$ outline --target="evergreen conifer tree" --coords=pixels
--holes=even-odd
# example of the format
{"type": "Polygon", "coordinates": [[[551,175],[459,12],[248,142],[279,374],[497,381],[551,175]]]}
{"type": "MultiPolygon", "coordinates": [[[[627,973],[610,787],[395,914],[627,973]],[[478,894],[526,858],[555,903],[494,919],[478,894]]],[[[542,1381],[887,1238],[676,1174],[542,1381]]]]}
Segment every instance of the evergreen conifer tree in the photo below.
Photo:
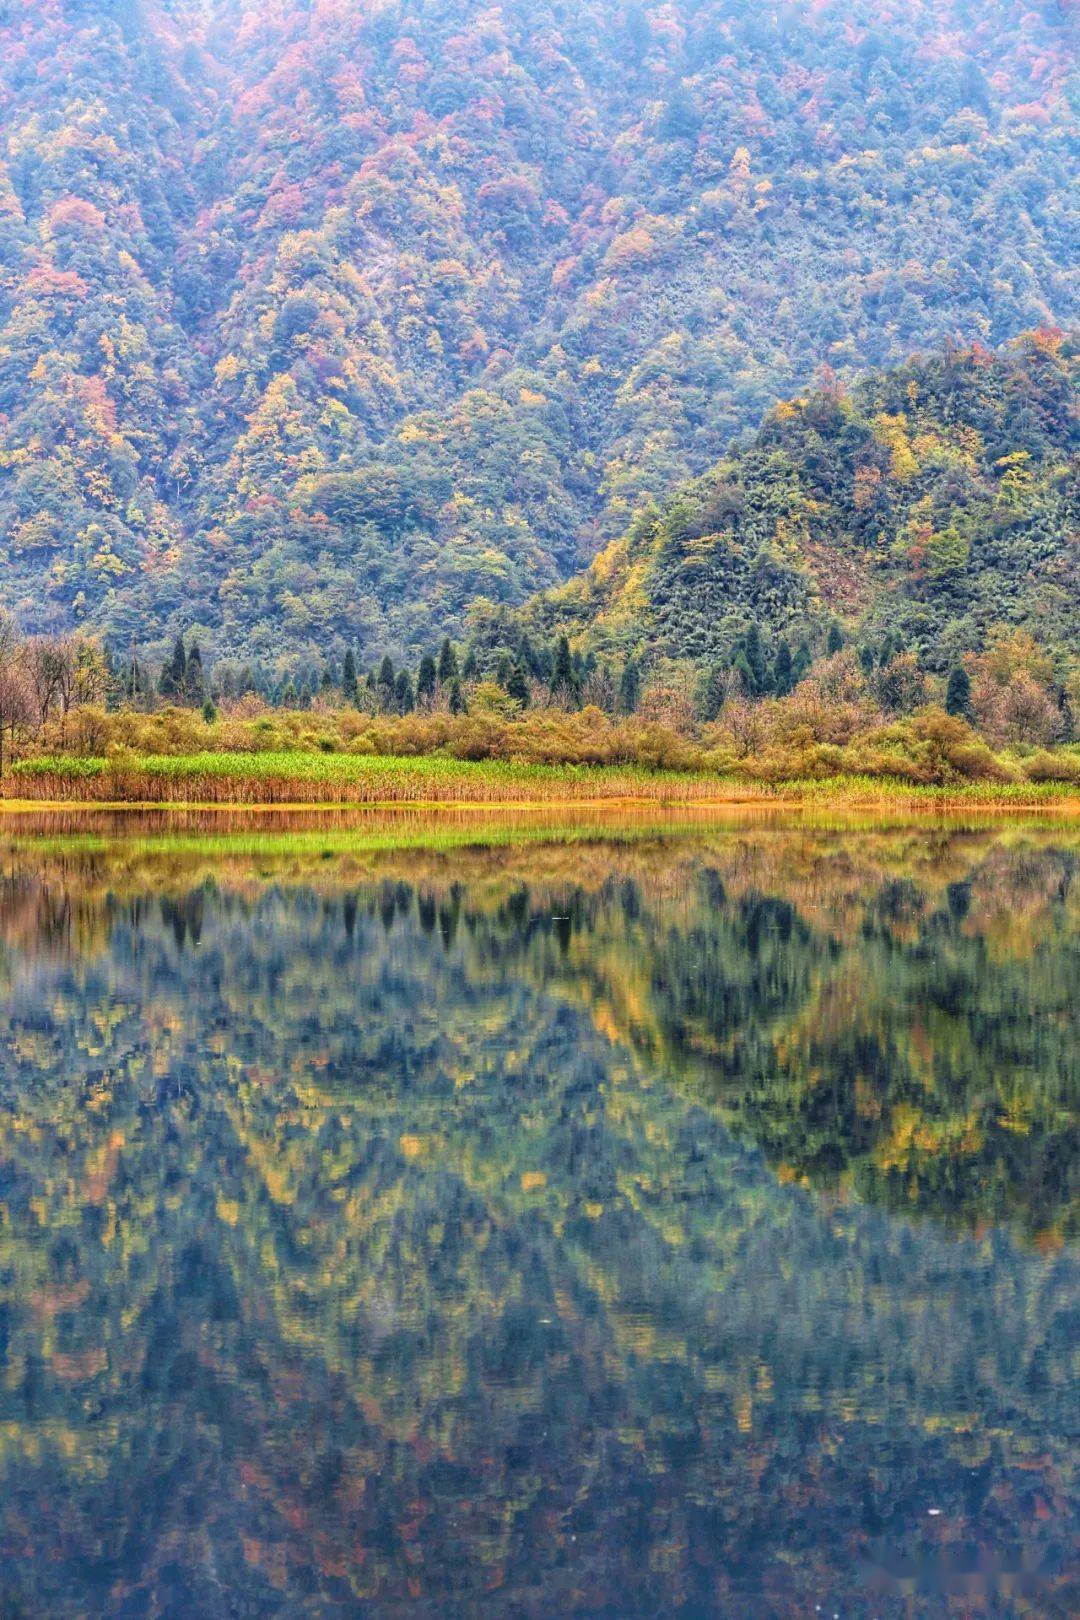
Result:
{"type": "Polygon", "coordinates": [[[619,709],[624,714],[629,715],[635,713],[640,697],[641,680],[639,670],[632,657],[628,657],[620,678],[618,695],[619,709]]]}
{"type": "Polygon", "coordinates": [[[947,685],[945,707],[950,715],[966,718],[971,717],[971,683],[967,672],[962,665],[956,665],[951,672],[947,685]]]}
{"type": "Polygon", "coordinates": [[[403,714],[410,713],[414,707],[414,696],[411,678],[407,670],[403,669],[397,675],[394,689],[395,703],[398,713],[403,714]]]}
{"type": "Polygon", "coordinates": [[[551,689],[552,693],[568,702],[576,702],[579,691],[577,679],[567,637],[564,633],[558,640],[551,680],[551,689]]]}
{"type": "Polygon", "coordinates": [[[186,701],[193,706],[200,706],[206,699],[206,685],[200,650],[197,643],[193,642],[187,658],[186,667],[181,692],[186,701]]]}
{"type": "Polygon", "coordinates": [[[785,638],[781,638],[777,646],[772,672],[772,688],[775,695],[781,697],[787,695],[793,688],[793,661],[789,645],[785,638]]]}
{"type": "Polygon", "coordinates": [[[445,638],[440,651],[438,665],[438,680],[441,685],[447,686],[459,677],[459,668],[456,654],[449,637],[445,638]]]}
{"type": "Polygon", "coordinates": [[[416,695],[418,702],[422,704],[429,703],[435,693],[437,675],[435,660],[430,654],[425,654],[421,661],[417,680],[416,695]]]}
{"type": "Polygon", "coordinates": [[[812,666],[812,656],[807,642],[804,638],[799,644],[793,657],[792,670],[792,677],[793,687],[806,678],[812,666]]]}
{"type": "Polygon", "coordinates": [[[159,681],[159,692],[163,696],[179,699],[183,690],[186,676],[187,658],[182,638],[178,637],[170,660],[166,662],[162,669],[159,681]]]}
{"type": "Polygon", "coordinates": [[[357,667],[354,653],[351,647],[346,650],[343,666],[342,681],[342,693],[345,703],[355,704],[358,694],[357,667]]]}
{"type": "Polygon", "coordinates": [[[519,660],[513,667],[505,684],[505,688],[509,696],[521,705],[523,709],[528,706],[530,699],[530,692],[528,674],[523,661],[519,660]]]}
{"type": "Polygon", "coordinates": [[[749,696],[759,696],[767,692],[769,681],[767,665],[758,625],[754,620],[749,626],[743,641],[743,654],[746,666],[750,673],[750,683],[747,688],[749,696]]]}
{"type": "Polygon", "coordinates": [[[393,662],[389,655],[385,655],[379,669],[376,683],[379,705],[386,710],[394,707],[395,691],[395,672],[393,662]]]}

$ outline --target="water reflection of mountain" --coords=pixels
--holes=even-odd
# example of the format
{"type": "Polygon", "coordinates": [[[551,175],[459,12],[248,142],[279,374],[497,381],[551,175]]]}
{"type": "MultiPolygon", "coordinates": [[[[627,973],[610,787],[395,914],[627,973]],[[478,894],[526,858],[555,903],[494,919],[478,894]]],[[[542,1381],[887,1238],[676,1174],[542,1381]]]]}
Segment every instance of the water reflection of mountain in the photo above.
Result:
{"type": "MultiPolygon", "coordinates": [[[[0,1016],[0,1594],[15,1614],[220,1614],[241,1593],[251,1614],[803,1614],[815,1604],[863,1613],[865,1560],[901,1554],[923,1569],[999,1557],[1042,1575],[1035,1599],[998,1591],[994,1613],[1068,1613],[1075,1592],[1064,1573],[1076,1470],[1069,1444],[1074,1333],[1076,1042],[1067,1015],[1079,963],[1074,851],[1051,836],[868,846],[734,836],[680,845],[364,857],[176,855],[145,859],[106,850],[10,855],[3,887],[0,1016]],[[933,1218],[897,1221],[896,1205],[933,1218]]],[[[904,1593],[874,1593],[874,1613],[908,1614],[904,1593]]]]}

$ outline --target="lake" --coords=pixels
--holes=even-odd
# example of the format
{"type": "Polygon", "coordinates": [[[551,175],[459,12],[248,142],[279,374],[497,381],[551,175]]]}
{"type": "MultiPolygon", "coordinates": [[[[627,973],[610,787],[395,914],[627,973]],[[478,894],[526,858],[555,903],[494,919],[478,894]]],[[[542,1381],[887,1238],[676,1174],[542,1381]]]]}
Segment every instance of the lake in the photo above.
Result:
{"type": "Polygon", "coordinates": [[[1066,820],[709,818],[493,817],[447,816],[9,815],[0,829],[0,1616],[33,1617],[671,1617],[1065,1616],[1077,1612],[1080,1131],[1080,824],[1066,820]]]}

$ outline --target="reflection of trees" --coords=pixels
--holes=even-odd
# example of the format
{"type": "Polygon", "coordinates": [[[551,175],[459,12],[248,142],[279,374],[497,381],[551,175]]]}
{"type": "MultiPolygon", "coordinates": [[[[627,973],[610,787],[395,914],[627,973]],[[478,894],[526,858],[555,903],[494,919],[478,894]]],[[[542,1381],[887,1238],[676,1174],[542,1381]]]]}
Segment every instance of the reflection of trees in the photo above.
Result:
{"type": "Polygon", "coordinates": [[[782,895],[762,893],[759,863],[717,862],[696,873],[691,894],[643,905],[639,893],[586,898],[574,892],[558,901],[573,930],[561,957],[542,961],[533,947],[521,954],[590,1005],[601,1026],[688,1078],[701,1096],[717,1100],[728,1123],[760,1145],[783,1175],[972,1228],[1005,1220],[1049,1246],[1076,1232],[1080,1066],[1071,1010],[1072,989],[1080,974],[1080,931],[1074,855],[1061,849],[1024,849],[1013,858],[994,847],[965,872],[932,884],[881,873],[854,905],[849,870],[826,898],[819,873],[806,906],[796,885],[782,895]]]}
{"type": "MultiPolygon", "coordinates": [[[[81,930],[10,942],[0,1026],[0,1458],[8,1487],[0,1513],[1,1595],[53,1615],[71,1592],[96,1612],[220,1612],[221,1591],[246,1592],[256,1612],[326,1613],[376,1599],[384,1612],[598,1613],[614,1590],[640,1594],[640,1613],[715,1608],[790,1615],[823,1595],[858,1604],[854,1559],[875,1541],[916,1549],[928,1502],[943,1509],[941,1533],[1053,1560],[1072,1482],[1068,1446],[1070,1256],[1022,1252],[1001,1232],[972,1244],[853,1205],[821,1209],[731,1140],[713,1103],[791,1174],[899,1198],[883,1155],[906,1104],[932,1125],[972,1107],[980,1052],[995,1055],[991,1116],[1009,1086],[1036,1129],[979,1145],[994,1207],[1023,1226],[1050,1224],[1035,1175],[1075,1085],[1061,998],[1075,971],[1076,925],[1069,856],[1036,845],[1004,858],[994,844],[915,877],[779,848],[771,893],[757,851],[737,845],[707,854],[594,851],[584,860],[511,855],[406,872],[394,859],[343,890],[323,862],[300,888],[246,870],[216,884],[63,878],[81,930]],[[993,923],[1002,898],[1028,926],[1014,952],[993,923]]],[[[945,1131],[904,1166],[917,1208],[970,1220],[975,1179],[945,1131]]]]}

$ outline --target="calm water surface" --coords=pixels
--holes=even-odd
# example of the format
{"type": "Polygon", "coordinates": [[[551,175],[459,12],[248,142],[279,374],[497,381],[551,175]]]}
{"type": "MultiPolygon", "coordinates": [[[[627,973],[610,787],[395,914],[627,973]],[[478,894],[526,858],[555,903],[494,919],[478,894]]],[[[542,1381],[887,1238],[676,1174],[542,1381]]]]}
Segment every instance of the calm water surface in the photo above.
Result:
{"type": "Polygon", "coordinates": [[[864,826],[735,821],[665,830],[595,820],[572,835],[472,821],[232,821],[221,817],[0,823],[0,1614],[4,1617],[525,1617],[1066,1616],[1080,1609],[1074,1553],[1077,1521],[1080,830],[1067,824],[864,826]]]}

